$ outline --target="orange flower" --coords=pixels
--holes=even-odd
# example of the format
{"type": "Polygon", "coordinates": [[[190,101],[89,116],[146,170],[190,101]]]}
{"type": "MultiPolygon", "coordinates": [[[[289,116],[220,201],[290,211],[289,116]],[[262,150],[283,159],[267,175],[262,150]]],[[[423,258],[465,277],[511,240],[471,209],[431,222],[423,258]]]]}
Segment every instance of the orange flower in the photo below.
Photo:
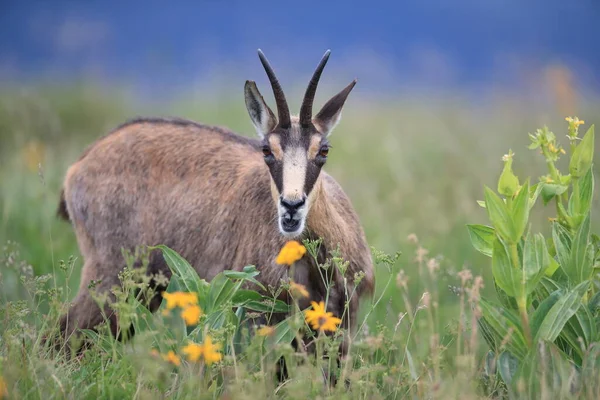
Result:
{"type": "Polygon", "coordinates": [[[295,297],[302,297],[307,298],[309,297],[309,293],[304,285],[296,283],[297,282],[291,281],[290,282],[290,286],[289,290],[291,294],[295,297]]]}
{"type": "Polygon", "coordinates": [[[290,265],[299,260],[303,257],[306,252],[306,249],[303,245],[296,241],[288,241],[283,247],[277,257],[276,263],[282,265],[290,265]]]}
{"type": "Polygon", "coordinates": [[[337,330],[337,325],[341,324],[341,319],[334,317],[332,312],[326,312],[324,302],[317,303],[313,301],[311,303],[313,309],[304,311],[305,315],[305,319],[307,323],[311,325],[313,329],[323,331],[329,331],[333,332],[337,330]]]}
{"type": "Polygon", "coordinates": [[[166,309],[172,309],[176,307],[185,308],[190,305],[194,305],[198,303],[198,298],[196,293],[188,292],[172,292],[174,293],[163,292],[162,295],[167,301],[166,305],[166,309]]]}
{"type": "Polygon", "coordinates": [[[181,312],[181,317],[183,318],[187,326],[196,325],[199,321],[199,320],[202,315],[202,311],[200,307],[196,305],[191,305],[187,307],[181,312]]]}
{"type": "Polygon", "coordinates": [[[210,336],[206,336],[203,344],[199,344],[191,342],[181,350],[187,356],[188,360],[193,361],[197,361],[202,358],[207,365],[211,365],[212,363],[220,361],[223,355],[217,351],[220,350],[221,346],[220,344],[213,344],[210,336]]]}
{"type": "Polygon", "coordinates": [[[179,366],[181,363],[181,361],[179,357],[171,350],[165,355],[162,355],[163,359],[168,362],[176,366],[179,366]]]}
{"type": "Polygon", "coordinates": [[[264,326],[259,329],[258,328],[257,334],[260,336],[270,336],[274,333],[275,329],[274,327],[268,326],[264,326]]]}

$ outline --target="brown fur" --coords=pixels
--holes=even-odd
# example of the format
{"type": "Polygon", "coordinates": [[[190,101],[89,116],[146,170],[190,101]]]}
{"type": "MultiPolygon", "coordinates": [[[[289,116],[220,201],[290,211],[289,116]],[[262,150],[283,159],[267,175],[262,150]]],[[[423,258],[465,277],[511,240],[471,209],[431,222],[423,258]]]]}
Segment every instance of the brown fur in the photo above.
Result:
{"type": "MultiPolygon", "coordinates": [[[[260,142],[237,135],[225,129],[206,126],[183,120],[141,119],[123,125],[88,148],[82,157],[67,170],[58,214],[70,218],[85,262],[79,291],[72,307],[62,320],[61,328],[67,336],[77,328],[92,328],[103,319],[87,288],[91,280],[101,281],[96,290],[105,291],[118,284],[118,273],[125,265],[120,248],[132,249],[136,246],[166,244],[186,258],[202,278],[209,280],[224,269],[240,269],[246,265],[256,265],[260,271],[259,280],[265,285],[278,286],[287,273],[287,268],[276,264],[275,258],[287,239],[280,234],[276,221],[276,208],[272,194],[272,181],[262,157],[260,142]]],[[[352,285],[354,274],[361,271],[366,275],[357,290],[358,295],[372,292],[374,283],[372,260],[359,220],[346,195],[332,177],[322,171],[312,194],[312,206],[308,214],[306,236],[323,238],[325,247],[320,257],[321,262],[328,256],[327,252],[339,246],[342,256],[351,263],[347,274],[348,284],[352,285]]],[[[313,300],[324,300],[325,291],[314,263],[307,255],[296,264],[294,280],[306,286],[313,300]]],[[[329,309],[337,315],[342,315],[345,301],[343,278],[336,273],[334,290],[330,295],[329,309]]],[[[156,253],[151,256],[149,273],[162,273],[170,278],[170,272],[161,255],[156,253]]],[[[358,301],[357,297],[350,304],[350,325],[354,327],[358,301]]],[[[112,330],[116,333],[115,318],[111,317],[112,330]]],[[[308,306],[307,299],[302,306],[308,306]]]]}

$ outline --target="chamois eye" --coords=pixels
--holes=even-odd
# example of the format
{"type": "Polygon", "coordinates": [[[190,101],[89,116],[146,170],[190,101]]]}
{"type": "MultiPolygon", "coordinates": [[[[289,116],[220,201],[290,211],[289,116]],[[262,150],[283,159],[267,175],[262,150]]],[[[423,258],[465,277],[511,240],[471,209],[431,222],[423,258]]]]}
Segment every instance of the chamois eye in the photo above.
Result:
{"type": "Polygon", "coordinates": [[[329,148],[330,147],[324,146],[319,150],[319,155],[324,158],[326,158],[328,156],[329,148]]]}
{"type": "Polygon", "coordinates": [[[271,149],[267,146],[264,146],[262,149],[262,150],[264,157],[268,157],[272,155],[271,149]]]}

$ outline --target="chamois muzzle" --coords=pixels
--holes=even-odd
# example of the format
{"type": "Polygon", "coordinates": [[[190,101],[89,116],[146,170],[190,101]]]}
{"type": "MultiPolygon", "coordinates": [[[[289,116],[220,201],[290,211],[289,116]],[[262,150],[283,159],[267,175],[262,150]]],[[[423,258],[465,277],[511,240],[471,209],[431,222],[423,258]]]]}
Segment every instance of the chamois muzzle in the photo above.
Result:
{"type": "Polygon", "coordinates": [[[301,233],[301,230],[305,216],[305,212],[306,196],[304,196],[300,199],[292,200],[287,200],[280,196],[280,205],[283,211],[280,215],[280,223],[283,231],[292,234],[301,233]]]}

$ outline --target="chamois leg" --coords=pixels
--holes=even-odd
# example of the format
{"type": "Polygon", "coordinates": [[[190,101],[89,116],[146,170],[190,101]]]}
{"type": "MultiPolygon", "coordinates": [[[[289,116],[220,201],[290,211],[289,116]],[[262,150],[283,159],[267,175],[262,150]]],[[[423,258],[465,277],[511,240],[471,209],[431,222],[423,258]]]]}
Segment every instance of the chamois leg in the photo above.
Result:
{"type": "Polygon", "coordinates": [[[114,312],[110,307],[110,303],[114,301],[114,296],[111,292],[111,288],[119,284],[118,273],[99,275],[101,269],[100,264],[89,258],[85,263],[83,267],[79,291],[68,310],[61,318],[59,326],[61,339],[68,341],[72,336],[76,335],[76,331],[80,329],[93,329],[107,318],[112,333],[115,337],[119,332],[117,318],[114,312]],[[103,308],[101,309],[98,302],[94,297],[99,298],[103,304],[103,308]]]}

